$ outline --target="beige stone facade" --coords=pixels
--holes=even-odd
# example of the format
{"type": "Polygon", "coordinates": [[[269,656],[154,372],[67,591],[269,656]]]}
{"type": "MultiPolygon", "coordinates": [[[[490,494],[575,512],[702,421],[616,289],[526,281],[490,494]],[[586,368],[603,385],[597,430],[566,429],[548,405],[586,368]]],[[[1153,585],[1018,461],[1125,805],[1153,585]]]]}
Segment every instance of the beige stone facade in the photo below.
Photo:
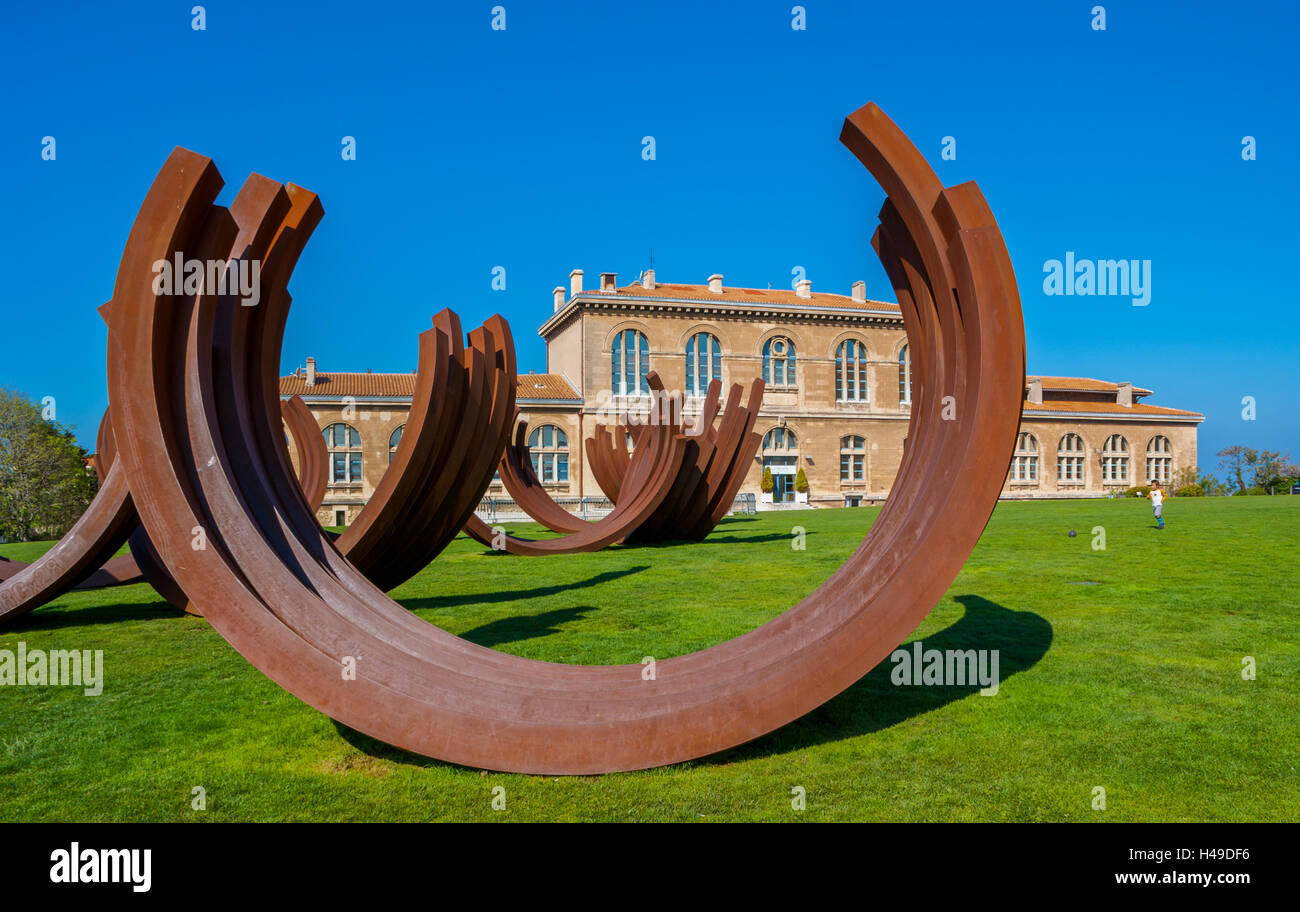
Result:
{"type": "MultiPolygon", "coordinates": [[[[861,282],[847,295],[814,293],[806,280],[793,290],[733,288],[716,275],[703,285],[658,284],[652,271],[619,288],[613,273],[602,274],[596,289],[584,289],[582,271],[572,272],[569,286],[554,289],[552,313],[538,331],[547,344],[546,373],[520,375],[517,395],[543,481],[556,497],[599,498],[603,496],[585,463],[583,441],[614,413],[647,414],[645,373],[655,370],[670,391],[685,392],[687,416],[697,412],[710,379],[720,377],[724,391],[763,375],[767,388],[757,430],[765,437],[741,491],[755,495],[760,507],[799,504],[826,506],[876,502],[886,498],[902,457],[910,415],[911,377],[904,326],[897,304],[866,300],[861,282]],[[772,472],[775,491],[765,496],[759,488],[765,469],[772,472]],[[800,469],[809,481],[806,495],[792,489],[800,469]]],[[[1195,466],[1198,413],[1141,403],[1152,391],[1128,384],[1069,377],[1030,377],[1020,437],[1003,496],[1043,498],[1099,496],[1156,478],[1170,482],[1181,468],[1195,466]]],[[[349,523],[383,476],[414,389],[414,374],[319,374],[310,358],[306,367],[281,381],[282,395],[303,395],[331,443],[332,480],[320,519],[330,525],[349,523]]]]}

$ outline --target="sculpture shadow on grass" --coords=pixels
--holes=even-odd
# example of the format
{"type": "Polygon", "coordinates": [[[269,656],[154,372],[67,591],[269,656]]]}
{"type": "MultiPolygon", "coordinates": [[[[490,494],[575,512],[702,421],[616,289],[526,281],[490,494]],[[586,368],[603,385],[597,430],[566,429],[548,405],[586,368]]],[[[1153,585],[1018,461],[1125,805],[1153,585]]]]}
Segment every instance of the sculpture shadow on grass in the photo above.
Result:
{"type": "Polygon", "coordinates": [[[126,621],[172,619],[192,617],[156,595],[147,584],[132,584],[143,586],[142,596],[154,599],[150,601],[115,603],[60,609],[62,603],[57,601],[48,606],[29,613],[5,628],[4,634],[85,626],[107,623],[120,623],[126,621]]]}
{"type": "MultiPolygon", "coordinates": [[[[963,698],[990,699],[978,696],[979,686],[895,686],[890,679],[896,664],[887,658],[857,683],[815,711],[757,740],[690,763],[720,765],[777,755],[884,730],[963,698]]],[[[921,639],[926,650],[999,650],[999,685],[1012,676],[1033,667],[1046,655],[1054,635],[1049,621],[1029,611],[1016,611],[973,594],[954,597],[966,609],[960,621],[921,639]]],[[[485,624],[464,634],[465,639],[487,646],[555,633],[558,624],[584,617],[590,606],[546,612],[538,615],[509,618],[485,624]]],[[[334,722],[339,734],[352,746],[369,755],[401,763],[422,766],[452,765],[398,749],[334,722]]]]}
{"type": "Polygon", "coordinates": [[[645,564],[617,570],[604,571],[584,580],[561,584],[534,587],[529,589],[500,590],[474,594],[438,596],[415,598],[397,598],[399,602],[409,610],[432,609],[525,600],[560,594],[599,585],[629,576],[650,569],[645,564]]]}
{"type": "MultiPolygon", "coordinates": [[[[898,663],[888,658],[848,689],[809,714],[769,734],[740,746],[693,762],[708,764],[725,764],[777,755],[884,730],[962,699],[997,699],[979,696],[980,685],[924,686],[895,685],[890,678],[898,663]]],[[[999,685],[1005,685],[1007,679],[1036,665],[1046,654],[1054,637],[1050,622],[1030,611],[1015,611],[974,594],[954,597],[966,609],[961,619],[948,627],[920,638],[925,650],[998,650],[999,663],[998,674],[999,685]]],[[[910,639],[899,647],[911,650],[910,639]]]]}

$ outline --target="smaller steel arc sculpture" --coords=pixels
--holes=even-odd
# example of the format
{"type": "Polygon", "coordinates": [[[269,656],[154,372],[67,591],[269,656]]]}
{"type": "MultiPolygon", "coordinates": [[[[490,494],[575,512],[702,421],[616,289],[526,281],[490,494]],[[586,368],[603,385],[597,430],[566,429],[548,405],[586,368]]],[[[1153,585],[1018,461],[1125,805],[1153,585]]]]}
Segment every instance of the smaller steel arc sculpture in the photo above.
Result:
{"type": "MultiPolygon", "coordinates": [[[[742,384],[732,384],[719,422],[721,382],[714,379],[709,385],[700,412],[689,430],[685,430],[679,399],[674,407],[656,409],[659,421],[666,421],[674,433],[685,435],[689,447],[685,470],[676,479],[672,490],[653,517],[628,534],[627,543],[673,540],[702,540],[713,530],[730,509],[762,438],[754,432],[765,388],[762,379],[753,380],[747,405],[742,403],[744,390],[742,384]]],[[[616,425],[612,430],[598,423],[595,435],[586,441],[586,452],[598,484],[616,504],[622,495],[627,434],[631,434],[638,449],[658,425],[616,425]]],[[[657,379],[650,384],[656,402],[663,402],[664,389],[657,379]]]]}
{"type": "MultiPolygon", "coordinates": [[[[200,257],[275,257],[273,227],[302,190],[251,177],[228,210],[213,204],[222,183],[211,161],[180,149],[171,155],[145,199],[123,255],[109,323],[109,400],[114,426],[121,429],[118,462],[132,496],[161,560],[217,630],[268,677],[340,722],[399,747],[465,765],[531,773],[584,774],[658,766],[713,753],[770,732],[840,693],[886,657],[942,596],[974,546],[996,502],[1017,432],[1024,375],[1024,339],[1014,274],[997,225],[974,183],[945,189],[913,145],[873,104],[848,117],[841,139],[879,181],[888,197],[874,243],[897,289],[919,373],[906,452],[891,496],[861,546],[825,584],[774,620],[725,644],[658,662],[655,681],[643,680],[641,665],[579,667],[527,660],[467,643],[413,616],[362,574],[318,527],[291,475],[271,418],[286,297],[273,309],[243,318],[235,301],[204,294],[191,299],[156,297],[148,280],[148,264],[180,247],[200,257]],[[208,548],[190,551],[189,530],[206,529],[208,548]],[[347,657],[358,657],[354,680],[339,673],[347,657]]],[[[629,488],[643,470],[629,466],[621,485],[629,488]]],[[[481,380],[472,396],[480,403],[491,385],[481,380]]],[[[620,501],[640,499],[632,490],[619,490],[620,501]]],[[[503,429],[514,409],[500,412],[503,429]]]]}

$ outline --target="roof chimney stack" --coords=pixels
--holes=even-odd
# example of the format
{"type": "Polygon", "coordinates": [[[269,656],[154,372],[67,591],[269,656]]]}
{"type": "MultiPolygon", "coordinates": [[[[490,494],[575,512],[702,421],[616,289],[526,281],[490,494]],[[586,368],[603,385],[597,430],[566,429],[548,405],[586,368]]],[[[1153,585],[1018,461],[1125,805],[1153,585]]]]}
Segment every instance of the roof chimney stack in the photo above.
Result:
{"type": "Polygon", "coordinates": [[[306,357],[306,386],[314,386],[316,382],[316,359],[313,357],[306,357]]]}
{"type": "Polygon", "coordinates": [[[1043,386],[1041,377],[1032,377],[1027,380],[1028,391],[1027,400],[1030,404],[1040,405],[1043,403],[1043,386]]]}
{"type": "Polygon", "coordinates": [[[641,282],[643,288],[652,290],[655,286],[655,273],[653,269],[648,269],[643,271],[642,275],[641,282]]]}
{"type": "Polygon", "coordinates": [[[715,294],[723,294],[723,288],[722,284],[723,278],[723,274],[712,274],[708,280],[709,291],[715,294]]]}
{"type": "Polygon", "coordinates": [[[579,269],[573,269],[570,274],[570,292],[571,296],[576,296],[582,292],[583,284],[583,270],[579,269]]]}
{"type": "Polygon", "coordinates": [[[554,311],[557,312],[564,306],[566,299],[564,286],[556,286],[553,291],[554,303],[554,311]]]}
{"type": "Polygon", "coordinates": [[[865,286],[865,281],[861,280],[852,283],[852,289],[851,296],[853,301],[862,303],[866,301],[865,286]]]}
{"type": "Polygon", "coordinates": [[[600,274],[600,290],[603,292],[614,292],[616,289],[616,273],[612,272],[604,272],[600,274]]]}
{"type": "Polygon", "coordinates": [[[1122,406],[1131,408],[1133,405],[1133,384],[1129,382],[1118,383],[1117,399],[1117,403],[1122,406]]]}
{"type": "Polygon", "coordinates": [[[796,286],[796,292],[799,297],[807,299],[811,297],[811,281],[805,278],[797,281],[796,286]]]}

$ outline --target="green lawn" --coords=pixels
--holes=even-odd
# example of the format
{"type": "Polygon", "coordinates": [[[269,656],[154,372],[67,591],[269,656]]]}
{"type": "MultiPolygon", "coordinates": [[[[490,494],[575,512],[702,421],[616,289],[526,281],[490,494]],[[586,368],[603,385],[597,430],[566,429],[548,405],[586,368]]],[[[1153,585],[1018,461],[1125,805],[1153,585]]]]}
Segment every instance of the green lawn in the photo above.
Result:
{"type": "MultiPolygon", "coordinates": [[[[405,754],[340,727],[266,680],[202,621],[176,613],[142,585],[70,595],[0,633],[0,648],[104,649],[106,683],[99,698],[71,688],[0,687],[0,820],[1295,820],[1300,818],[1300,583],[1300,497],[1239,497],[1171,500],[1159,532],[1144,500],[1002,503],[955,585],[913,635],[929,647],[999,649],[1002,688],[989,698],[960,687],[894,687],[887,664],[811,715],[765,738],[715,757],[654,771],[598,777],[556,778],[484,773],[405,754]],[[206,789],[207,810],[191,810],[191,789],[206,789]],[[1105,526],[1107,550],[1094,551],[1092,528],[1105,526]],[[806,788],[806,811],[790,807],[795,786],[806,788]],[[1257,679],[1242,680],[1244,656],[1255,657],[1257,679]],[[506,789],[506,810],[491,810],[492,791],[506,789]],[[1106,811],[1092,809],[1096,786],[1106,789],[1106,811]]],[[[701,649],[748,630],[778,614],[823,581],[859,543],[877,510],[864,508],[759,515],[726,521],[702,544],[607,549],[600,553],[538,559],[490,553],[464,537],[394,596],[426,619],[484,645],[527,657],[573,663],[632,663],[701,649]],[[806,551],[790,548],[794,525],[807,527],[806,551]]],[[[0,546],[0,554],[29,559],[49,544],[0,546]]]]}

